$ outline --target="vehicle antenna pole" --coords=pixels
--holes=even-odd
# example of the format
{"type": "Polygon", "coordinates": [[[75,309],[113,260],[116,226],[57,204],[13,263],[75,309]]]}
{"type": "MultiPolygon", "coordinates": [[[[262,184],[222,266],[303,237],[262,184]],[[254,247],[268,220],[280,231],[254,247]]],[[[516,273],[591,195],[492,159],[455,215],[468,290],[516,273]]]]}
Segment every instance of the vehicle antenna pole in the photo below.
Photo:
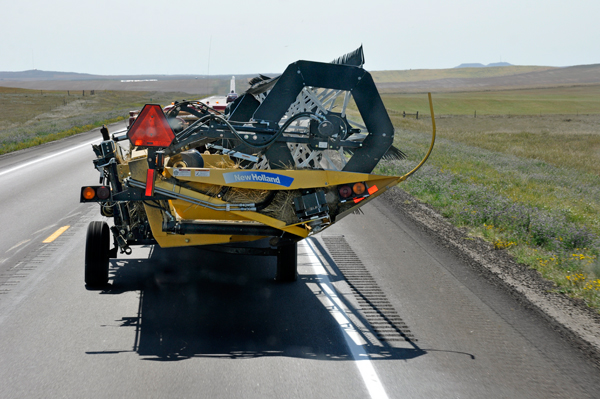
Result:
{"type": "Polygon", "coordinates": [[[212,41],[212,35],[210,36],[209,45],[208,59],[207,74],[206,92],[206,96],[210,94],[209,89],[210,71],[210,60],[212,41]]]}

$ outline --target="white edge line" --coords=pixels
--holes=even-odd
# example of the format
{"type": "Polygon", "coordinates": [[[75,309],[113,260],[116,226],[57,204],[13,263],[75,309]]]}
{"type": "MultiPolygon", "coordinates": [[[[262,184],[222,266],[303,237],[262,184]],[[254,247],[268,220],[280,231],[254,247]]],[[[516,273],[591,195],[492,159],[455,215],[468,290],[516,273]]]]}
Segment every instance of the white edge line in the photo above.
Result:
{"type": "Polygon", "coordinates": [[[316,272],[314,266],[321,264],[322,262],[315,249],[308,240],[303,240],[300,244],[304,244],[308,247],[307,254],[310,260],[311,268],[315,275],[318,274],[321,280],[318,284],[322,287],[322,291],[333,305],[329,311],[338,324],[343,333],[344,338],[371,398],[384,399],[388,398],[384,388],[363,346],[356,343],[359,334],[353,326],[343,304],[335,292],[337,292],[331,282],[327,273],[323,274],[316,272]]]}
{"type": "Polygon", "coordinates": [[[78,145],[56,153],[53,153],[50,155],[16,166],[1,172],[0,171],[0,176],[13,172],[19,169],[33,165],[47,160],[60,155],[64,154],[89,145],[102,140],[100,139],[94,139],[94,140],[78,145]]]}
{"type": "Polygon", "coordinates": [[[26,243],[30,241],[31,241],[31,239],[27,239],[18,243],[12,247],[7,250],[6,249],[6,254],[7,253],[26,243]]]}

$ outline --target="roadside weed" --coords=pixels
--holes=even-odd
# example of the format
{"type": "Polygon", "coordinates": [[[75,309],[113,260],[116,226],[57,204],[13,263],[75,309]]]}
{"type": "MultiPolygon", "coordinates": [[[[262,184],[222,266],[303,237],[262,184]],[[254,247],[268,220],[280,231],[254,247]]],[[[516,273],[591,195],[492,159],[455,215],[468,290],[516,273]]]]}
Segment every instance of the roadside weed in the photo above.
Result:
{"type": "Polygon", "coordinates": [[[99,126],[123,120],[128,117],[128,111],[141,108],[146,102],[169,103],[174,99],[189,97],[189,94],[177,93],[145,92],[96,91],[93,96],[89,91],[84,92],[47,91],[5,88],[0,87],[0,155],[6,153],[30,147],[84,132],[99,126]]]}
{"type": "MultiPolygon", "coordinates": [[[[597,215],[600,208],[600,176],[584,175],[573,169],[556,167],[539,160],[518,157],[440,138],[430,159],[417,173],[398,186],[418,199],[431,205],[456,226],[468,228],[471,235],[480,237],[493,244],[495,250],[507,250],[519,262],[538,270],[545,278],[553,282],[556,290],[584,300],[590,306],[600,309],[600,267],[597,262],[600,251],[600,226],[597,215]]],[[[412,169],[424,154],[428,138],[425,134],[398,128],[395,142],[408,156],[406,160],[382,162],[375,172],[400,175],[412,169]]]]}

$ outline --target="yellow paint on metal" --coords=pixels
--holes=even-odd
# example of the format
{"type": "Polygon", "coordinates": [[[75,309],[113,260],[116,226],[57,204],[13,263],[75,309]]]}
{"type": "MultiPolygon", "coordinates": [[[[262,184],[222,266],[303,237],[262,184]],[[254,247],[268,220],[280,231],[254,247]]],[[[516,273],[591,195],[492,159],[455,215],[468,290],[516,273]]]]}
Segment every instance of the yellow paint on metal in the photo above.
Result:
{"type": "Polygon", "coordinates": [[[60,228],[42,242],[45,243],[50,243],[57,239],[59,236],[63,234],[66,230],[70,228],[70,226],[64,226],[60,228]]]}
{"type": "MultiPolygon", "coordinates": [[[[287,226],[284,222],[253,211],[212,211],[209,209],[200,209],[203,207],[194,208],[190,207],[191,204],[181,200],[169,201],[173,206],[177,203],[179,209],[175,208],[174,211],[181,212],[194,219],[207,220],[238,220],[255,221],[304,238],[308,236],[308,232],[304,227],[292,226],[287,226]],[[194,209],[198,210],[201,214],[185,214],[194,209]],[[189,204],[183,209],[179,208],[183,204],[189,204]]],[[[193,190],[178,186],[168,182],[159,180],[155,182],[155,187],[170,191],[204,201],[217,205],[227,204],[225,201],[199,193],[193,190]]],[[[162,233],[162,211],[152,208],[160,214],[159,220],[160,230],[162,233]]],[[[153,233],[157,232],[152,227],[153,233]]],[[[148,214],[149,219],[151,214],[148,214]]],[[[150,208],[146,206],[146,209],[150,208]]]]}
{"type": "Polygon", "coordinates": [[[204,168],[222,168],[226,166],[231,168],[235,167],[235,163],[228,155],[208,154],[202,154],[202,158],[204,163],[204,168]]]}
{"type": "MultiPolygon", "coordinates": [[[[371,174],[323,170],[258,170],[228,169],[210,168],[206,176],[206,170],[202,168],[165,168],[165,174],[167,178],[174,177],[175,172],[179,172],[176,179],[181,181],[210,184],[212,185],[264,190],[290,190],[316,188],[325,188],[329,186],[334,186],[342,184],[349,184],[359,182],[375,182],[379,180],[389,178],[389,176],[382,176],[371,174]],[[231,173],[268,173],[277,176],[292,178],[293,180],[288,187],[276,184],[254,181],[226,183],[224,175],[231,173]],[[181,176],[181,170],[183,170],[190,176],[181,176]]],[[[139,178],[135,180],[144,181],[139,178]]]]}
{"type": "Polygon", "coordinates": [[[226,212],[218,210],[214,210],[182,200],[171,200],[170,202],[177,213],[182,219],[187,220],[199,219],[206,220],[240,221],[247,221],[249,219],[231,212],[226,212]]]}
{"type": "MultiPolygon", "coordinates": [[[[184,195],[214,205],[226,205],[225,201],[202,193],[195,190],[224,186],[261,190],[294,190],[310,188],[326,188],[343,184],[350,184],[358,182],[367,182],[369,188],[376,184],[378,191],[352,208],[352,210],[364,204],[398,183],[401,178],[397,176],[384,176],[347,172],[315,170],[270,170],[264,172],[287,177],[294,179],[289,188],[265,182],[247,182],[225,183],[224,174],[235,172],[262,172],[264,171],[249,171],[233,168],[226,169],[212,168],[165,168],[165,176],[159,175],[155,183],[155,187],[178,194],[184,195]],[[180,176],[182,170],[190,176],[180,176]],[[172,177],[177,169],[178,177],[172,177]],[[190,187],[183,187],[178,181],[190,187]],[[199,172],[197,177],[195,171],[199,172]]],[[[310,234],[309,221],[288,225],[282,221],[254,211],[213,210],[184,200],[169,200],[170,212],[179,220],[192,220],[208,222],[255,222],[304,238],[310,234]]],[[[163,214],[159,209],[145,206],[148,219],[154,236],[161,247],[170,247],[227,243],[237,241],[251,241],[263,237],[228,235],[194,234],[179,235],[162,232],[163,214]]],[[[148,166],[146,162],[140,159],[129,163],[132,178],[143,183],[145,179],[145,172],[148,166]]],[[[218,158],[214,157],[210,163],[219,163],[218,158]]]]}
{"type": "Polygon", "coordinates": [[[121,180],[121,181],[129,176],[130,172],[129,167],[129,165],[124,163],[119,163],[121,164],[117,164],[117,171],[119,180],[121,180]]]}
{"type": "Polygon", "coordinates": [[[144,158],[132,159],[128,164],[130,174],[133,179],[140,181],[145,181],[146,172],[148,167],[147,159],[144,158]]]}
{"type": "Polygon", "coordinates": [[[145,205],[145,208],[150,226],[152,230],[153,235],[160,247],[164,248],[173,247],[195,246],[217,244],[222,244],[236,242],[244,242],[257,240],[265,237],[257,236],[245,236],[223,235],[197,234],[189,234],[183,235],[166,233],[162,231],[162,223],[163,219],[162,212],[158,209],[145,205]]]}
{"type": "MultiPolygon", "coordinates": [[[[222,206],[228,203],[218,198],[202,192],[218,192],[223,186],[252,190],[295,190],[315,188],[336,190],[336,186],[365,181],[369,187],[377,186],[378,190],[349,209],[336,216],[337,221],[404,180],[424,163],[431,152],[435,138],[435,122],[432,143],[426,156],[418,167],[404,176],[384,176],[360,173],[323,170],[296,170],[292,169],[274,170],[246,170],[237,168],[228,156],[204,154],[205,168],[177,168],[167,167],[162,175],[157,175],[154,187],[188,197],[194,200],[212,205],[222,206]],[[232,175],[226,180],[226,173],[241,173],[245,174],[262,173],[281,178],[277,181],[289,186],[261,181],[232,181],[232,175]]],[[[165,201],[164,204],[168,204],[170,213],[178,220],[192,220],[211,224],[216,223],[245,223],[266,225],[303,238],[310,235],[311,229],[306,221],[289,225],[282,221],[254,211],[215,210],[182,199],[165,201]]],[[[265,237],[257,236],[204,234],[177,234],[167,233],[162,230],[164,217],[163,212],[159,209],[145,205],[146,213],[155,239],[161,247],[178,247],[252,241],[265,237]]],[[[146,159],[140,158],[129,162],[129,169],[132,179],[145,184],[147,165],[146,159]]],[[[430,103],[433,119],[433,110],[430,96],[430,103]]]]}

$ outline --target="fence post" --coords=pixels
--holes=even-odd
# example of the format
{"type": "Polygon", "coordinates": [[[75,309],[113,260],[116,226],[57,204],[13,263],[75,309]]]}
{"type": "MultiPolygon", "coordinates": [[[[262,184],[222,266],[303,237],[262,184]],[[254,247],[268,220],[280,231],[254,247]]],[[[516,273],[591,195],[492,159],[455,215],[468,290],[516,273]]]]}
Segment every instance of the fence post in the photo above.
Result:
{"type": "Polygon", "coordinates": [[[416,114],[416,118],[418,121],[419,117],[419,113],[417,110],[416,114]]]}

